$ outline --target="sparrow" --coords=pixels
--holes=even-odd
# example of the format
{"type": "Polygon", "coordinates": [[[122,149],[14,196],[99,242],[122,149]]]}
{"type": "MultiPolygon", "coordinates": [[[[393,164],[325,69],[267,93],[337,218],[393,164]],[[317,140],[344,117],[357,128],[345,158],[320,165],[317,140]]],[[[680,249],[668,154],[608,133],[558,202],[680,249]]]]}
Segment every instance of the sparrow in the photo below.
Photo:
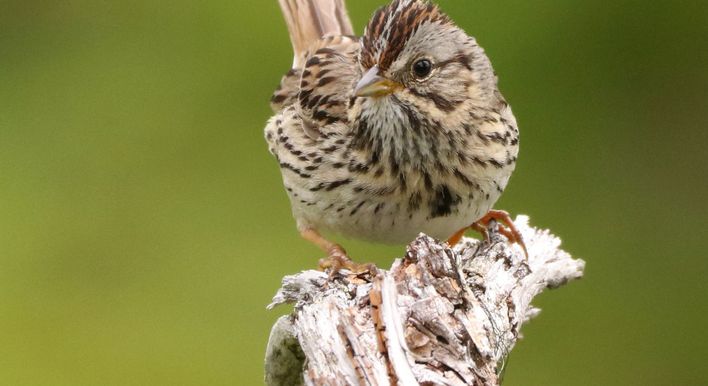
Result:
{"type": "Polygon", "coordinates": [[[506,187],[516,164],[519,147],[519,131],[512,110],[500,92],[491,62],[481,47],[432,2],[420,0],[395,0],[374,12],[361,38],[355,37],[343,0],[278,0],[285,18],[294,52],[294,62],[270,100],[274,114],[265,127],[265,137],[270,151],[277,161],[300,235],[326,251],[328,259],[320,263],[322,267],[355,267],[341,246],[325,238],[323,231],[374,242],[399,244],[409,242],[421,232],[454,245],[468,228],[475,229],[488,238],[487,228],[493,220],[508,239],[525,247],[507,212],[491,209],[506,187]]]}

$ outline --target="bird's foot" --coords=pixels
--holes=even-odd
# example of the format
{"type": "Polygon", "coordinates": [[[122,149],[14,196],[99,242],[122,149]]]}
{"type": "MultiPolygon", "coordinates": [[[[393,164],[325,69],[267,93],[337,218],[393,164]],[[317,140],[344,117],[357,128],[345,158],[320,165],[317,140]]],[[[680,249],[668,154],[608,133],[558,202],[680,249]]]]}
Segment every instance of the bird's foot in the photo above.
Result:
{"type": "Polygon", "coordinates": [[[499,233],[503,235],[512,243],[518,244],[522,249],[527,259],[528,259],[528,251],[522,236],[514,224],[508,212],[501,210],[490,210],[486,215],[472,225],[472,228],[480,232],[484,236],[486,240],[489,240],[489,233],[488,229],[491,221],[495,221],[498,222],[496,229],[499,233]]]}
{"type": "MultiPolygon", "coordinates": [[[[508,212],[500,210],[490,210],[484,217],[472,224],[469,228],[473,229],[481,234],[486,242],[490,242],[491,238],[489,232],[489,226],[492,221],[497,222],[496,231],[504,236],[512,243],[518,244],[522,249],[527,259],[528,259],[528,251],[521,234],[515,226],[508,212]]],[[[448,239],[448,244],[453,246],[459,242],[467,228],[463,228],[448,239]]]]}
{"type": "Polygon", "coordinates": [[[376,276],[378,269],[375,265],[370,263],[360,264],[353,262],[348,256],[345,250],[339,245],[324,238],[315,230],[311,228],[303,228],[301,232],[302,237],[318,246],[327,253],[327,257],[319,260],[319,269],[329,272],[329,278],[332,279],[339,274],[341,270],[346,270],[350,271],[350,275],[357,276],[368,273],[372,277],[376,276]]]}
{"type": "Polygon", "coordinates": [[[355,263],[339,245],[335,245],[328,253],[328,256],[323,259],[320,259],[319,265],[320,269],[329,273],[330,280],[337,275],[342,273],[342,270],[348,270],[350,275],[357,276],[365,274],[376,276],[378,269],[373,263],[355,263]]]}
{"type": "Polygon", "coordinates": [[[356,263],[350,259],[342,247],[338,245],[334,245],[328,252],[328,257],[319,260],[319,268],[324,271],[329,272],[330,279],[333,278],[343,270],[348,270],[351,275],[357,276],[365,274],[376,276],[378,269],[373,263],[356,263]]]}

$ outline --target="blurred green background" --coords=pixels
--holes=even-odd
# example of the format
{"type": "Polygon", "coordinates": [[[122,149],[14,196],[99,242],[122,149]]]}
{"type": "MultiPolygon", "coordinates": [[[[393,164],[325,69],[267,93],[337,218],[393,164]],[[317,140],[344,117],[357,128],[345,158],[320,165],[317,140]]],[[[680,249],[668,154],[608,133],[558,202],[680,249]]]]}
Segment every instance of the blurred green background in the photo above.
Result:
{"type": "MultiPolygon", "coordinates": [[[[292,61],[289,42],[276,1],[31,1],[0,1],[0,385],[262,385],[262,358],[271,323],[288,309],[264,310],[283,275],[314,266],[321,253],[297,236],[277,168],[266,149],[261,130],[270,114],[268,97],[292,61]]],[[[705,362],[708,351],[708,231],[706,144],[708,137],[708,4],[704,1],[470,1],[448,0],[439,4],[487,49],[522,128],[522,148],[517,170],[498,207],[531,216],[533,224],[553,229],[569,252],[587,260],[586,278],[536,300],[544,313],[524,329],[525,337],[510,356],[506,385],[708,385],[705,362]]],[[[404,248],[344,241],[353,256],[387,266],[404,248]]],[[[381,0],[350,0],[350,14],[359,32],[381,0]]]]}

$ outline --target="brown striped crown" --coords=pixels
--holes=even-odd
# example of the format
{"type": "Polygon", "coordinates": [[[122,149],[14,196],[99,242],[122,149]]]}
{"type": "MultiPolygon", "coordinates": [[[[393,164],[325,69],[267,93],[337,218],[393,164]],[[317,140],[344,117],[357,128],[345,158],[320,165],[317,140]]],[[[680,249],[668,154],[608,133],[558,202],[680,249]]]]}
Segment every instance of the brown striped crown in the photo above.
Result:
{"type": "Polygon", "coordinates": [[[452,23],[450,19],[443,13],[434,4],[424,0],[395,0],[391,3],[377,10],[371,19],[362,38],[362,49],[359,63],[365,68],[370,68],[377,64],[382,70],[386,70],[395,60],[403,49],[405,44],[421,25],[427,22],[436,22],[443,25],[452,23]]]}

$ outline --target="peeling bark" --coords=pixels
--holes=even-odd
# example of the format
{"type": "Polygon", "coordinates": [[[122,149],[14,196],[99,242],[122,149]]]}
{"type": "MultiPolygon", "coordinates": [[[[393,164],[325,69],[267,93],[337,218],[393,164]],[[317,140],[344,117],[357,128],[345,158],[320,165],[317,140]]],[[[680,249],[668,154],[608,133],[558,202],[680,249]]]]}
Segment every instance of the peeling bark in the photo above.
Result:
{"type": "Polygon", "coordinates": [[[547,231],[528,227],[528,217],[519,216],[514,223],[524,236],[529,255],[527,259],[521,249],[494,232],[490,243],[467,238],[453,248],[422,234],[408,246],[405,257],[395,260],[391,269],[357,275],[345,271],[333,279],[318,271],[306,271],[286,277],[269,307],[292,302],[296,306],[292,314],[281,317],[272,329],[266,355],[266,384],[272,385],[499,385],[498,372],[520,335],[521,326],[541,311],[531,305],[531,300],[546,288],[555,288],[582,276],[585,263],[560,249],[560,240],[547,231]]]}

